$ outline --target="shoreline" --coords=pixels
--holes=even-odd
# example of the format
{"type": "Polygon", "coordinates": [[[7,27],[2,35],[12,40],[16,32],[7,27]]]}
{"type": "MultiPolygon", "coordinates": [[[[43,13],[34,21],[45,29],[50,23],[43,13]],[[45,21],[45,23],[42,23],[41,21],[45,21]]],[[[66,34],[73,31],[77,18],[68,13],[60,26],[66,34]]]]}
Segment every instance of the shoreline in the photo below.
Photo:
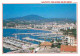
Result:
{"type": "MultiPolygon", "coordinates": [[[[53,32],[52,30],[43,29],[31,28],[2,28],[5,29],[15,29],[26,30],[30,29],[29,30],[31,29],[32,30],[37,30],[48,31],[51,33],[53,33],[53,32]]],[[[64,34],[60,32],[57,33],[55,31],[54,32],[55,33],[57,34],[60,33],[62,35],[64,34]]]]}
{"type": "Polygon", "coordinates": [[[30,28],[32,29],[39,30],[50,31],[52,30],[42,29],[30,28]]]}
{"type": "MultiPolygon", "coordinates": [[[[31,28],[29,29],[37,30],[49,31],[51,32],[51,30],[43,29],[41,29],[31,28]]],[[[20,28],[2,28],[5,29],[22,29],[20,28]]],[[[28,29],[29,28],[22,28],[24,29],[28,29]]]]}

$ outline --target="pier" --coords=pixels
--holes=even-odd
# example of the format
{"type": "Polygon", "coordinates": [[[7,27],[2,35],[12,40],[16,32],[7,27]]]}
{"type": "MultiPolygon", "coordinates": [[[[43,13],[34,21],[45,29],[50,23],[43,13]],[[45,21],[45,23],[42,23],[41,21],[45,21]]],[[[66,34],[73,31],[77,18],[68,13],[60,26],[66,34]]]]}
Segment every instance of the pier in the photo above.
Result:
{"type": "Polygon", "coordinates": [[[17,39],[17,35],[21,35],[25,34],[25,35],[29,34],[33,36],[37,36],[46,37],[62,37],[63,35],[62,34],[50,33],[19,33],[15,34],[12,35],[16,35],[15,36],[17,39]]]}
{"type": "MultiPolygon", "coordinates": [[[[30,35],[34,34],[43,35],[46,34],[44,35],[56,34],[61,34],[59,33],[17,33],[17,35],[24,34],[32,34],[30,35]]],[[[13,35],[15,35],[14,33],[13,35]]]]}
{"type": "Polygon", "coordinates": [[[27,42],[13,38],[8,37],[4,37],[3,40],[3,47],[8,48],[10,48],[12,50],[17,50],[22,48],[23,47],[21,46],[26,44],[26,47],[28,47],[34,44],[27,42]]]}
{"type": "Polygon", "coordinates": [[[26,38],[22,38],[24,39],[32,41],[42,42],[46,42],[44,40],[40,40],[34,39],[28,37],[24,37],[26,38]]]}

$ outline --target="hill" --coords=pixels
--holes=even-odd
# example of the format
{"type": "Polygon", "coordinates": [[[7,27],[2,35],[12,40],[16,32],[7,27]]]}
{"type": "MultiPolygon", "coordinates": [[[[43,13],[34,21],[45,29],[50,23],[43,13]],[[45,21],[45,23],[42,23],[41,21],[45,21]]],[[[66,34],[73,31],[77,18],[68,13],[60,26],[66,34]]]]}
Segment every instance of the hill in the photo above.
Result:
{"type": "Polygon", "coordinates": [[[6,26],[8,24],[6,23],[17,24],[38,24],[48,22],[53,22],[64,23],[69,22],[67,23],[75,22],[75,20],[63,18],[45,18],[41,16],[35,15],[26,15],[28,16],[19,17],[11,18],[3,20],[3,26],[6,26]]]}

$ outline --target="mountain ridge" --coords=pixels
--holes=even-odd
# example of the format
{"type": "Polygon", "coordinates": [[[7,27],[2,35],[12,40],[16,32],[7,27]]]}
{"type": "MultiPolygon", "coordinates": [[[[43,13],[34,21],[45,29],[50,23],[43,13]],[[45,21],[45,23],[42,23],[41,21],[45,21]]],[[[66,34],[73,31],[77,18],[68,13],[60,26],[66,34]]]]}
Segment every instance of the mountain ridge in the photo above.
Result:
{"type": "Polygon", "coordinates": [[[59,22],[63,23],[70,22],[76,22],[74,20],[65,18],[45,18],[41,16],[35,15],[26,15],[28,16],[18,17],[6,19],[3,20],[3,24],[7,24],[8,23],[13,22],[17,24],[38,24],[36,23],[40,24],[38,23],[51,22],[59,22]]]}

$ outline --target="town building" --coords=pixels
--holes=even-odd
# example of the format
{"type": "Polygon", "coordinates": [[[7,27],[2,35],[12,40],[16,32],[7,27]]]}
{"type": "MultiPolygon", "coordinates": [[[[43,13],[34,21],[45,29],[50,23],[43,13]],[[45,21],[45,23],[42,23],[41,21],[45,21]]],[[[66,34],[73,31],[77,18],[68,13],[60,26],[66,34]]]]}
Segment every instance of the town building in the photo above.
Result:
{"type": "Polygon", "coordinates": [[[40,44],[40,48],[48,49],[51,48],[52,44],[53,43],[47,42],[43,42],[40,44]]]}
{"type": "Polygon", "coordinates": [[[62,39],[63,44],[73,46],[77,46],[76,41],[74,36],[67,36],[63,38],[63,41],[62,39]]]}
{"type": "Polygon", "coordinates": [[[77,50],[76,46],[72,46],[66,45],[61,45],[60,51],[63,52],[77,52],[77,50]]]}

